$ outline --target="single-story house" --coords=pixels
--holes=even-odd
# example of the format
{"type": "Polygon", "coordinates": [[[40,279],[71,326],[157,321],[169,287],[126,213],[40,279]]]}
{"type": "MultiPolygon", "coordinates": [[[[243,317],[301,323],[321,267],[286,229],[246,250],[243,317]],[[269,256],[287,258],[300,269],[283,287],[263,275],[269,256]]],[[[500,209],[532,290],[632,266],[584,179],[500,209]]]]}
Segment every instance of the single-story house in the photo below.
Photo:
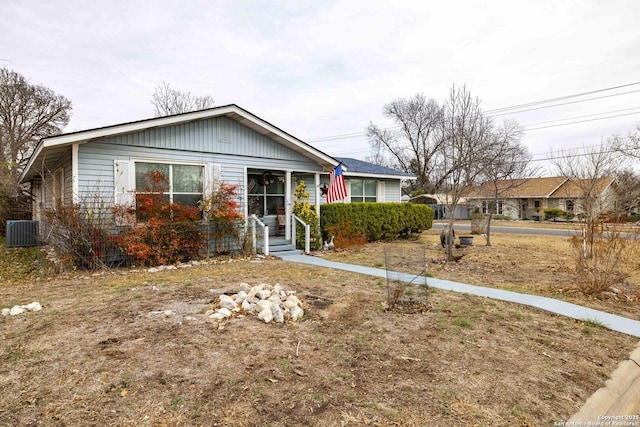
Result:
{"type": "MultiPolygon", "coordinates": [[[[434,219],[444,219],[448,218],[447,213],[447,204],[452,202],[449,199],[449,195],[445,193],[440,193],[436,194],[423,194],[410,198],[407,202],[418,204],[425,204],[431,207],[434,211],[434,219]]],[[[454,214],[454,219],[461,220],[469,219],[469,203],[466,197],[461,197],[456,207],[454,214]]]]}
{"type": "MultiPolygon", "coordinates": [[[[486,182],[479,186],[471,188],[465,195],[471,211],[477,210],[483,213],[489,213],[509,216],[513,219],[530,219],[539,220],[544,218],[544,210],[550,208],[557,208],[577,215],[581,213],[581,205],[580,200],[584,194],[582,183],[587,182],[586,180],[573,180],[563,176],[497,181],[499,195],[497,204],[494,199],[495,187],[493,182],[486,182]]],[[[599,210],[603,212],[608,211],[613,211],[615,206],[615,193],[613,185],[616,181],[612,178],[604,178],[597,181],[594,189],[598,196],[600,205],[599,210]]]]}
{"type": "Polygon", "coordinates": [[[157,170],[169,177],[168,196],[172,202],[195,205],[217,181],[237,185],[241,188],[240,204],[246,217],[254,213],[274,230],[276,214],[284,210],[286,217],[286,238],[291,236],[291,214],[295,187],[300,180],[304,180],[312,202],[317,208],[326,201],[325,190],[329,180],[329,173],[342,161],[348,196],[344,202],[400,202],[402,181],[413,178],[408,174],[353,159],[336,159],[236,105],[232,104],[209,109],[57,135],[40,141],[21,176],[21,182],[30,184],[34,195],[33,220],[43,220],[43,210],[56,208],[58,204],[79,203],[98,197],[105,203],[133,205],[148,173],[157,170]]]}

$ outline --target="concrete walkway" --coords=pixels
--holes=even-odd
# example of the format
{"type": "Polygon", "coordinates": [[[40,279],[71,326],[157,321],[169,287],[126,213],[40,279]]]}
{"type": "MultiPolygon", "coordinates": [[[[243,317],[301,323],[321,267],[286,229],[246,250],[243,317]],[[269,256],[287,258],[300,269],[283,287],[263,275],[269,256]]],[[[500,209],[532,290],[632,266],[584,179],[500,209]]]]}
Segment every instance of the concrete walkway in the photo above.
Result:
{"type": "MultiPolygon", "coordinates": [[[[597,322],[609,329],[640,338],[640,321],[619,316],[546,297],[520,293],[509,291],[464,284],[440,279],[427,278],[428,286],[440,289],[486,297],[498,300],[507,301],[534,307],[560,315],[580,320],[587,320],[597,322]]],[[[325,260],[320,257],[303,255],[282,256],[282,260],[336,269],[378,277],[387,278],[387,270],[325,260]]],[[[410,282],[416,277],[406,273],[390,272],[389,275],[392,279],[410,282]]]]}
{"type": "MultiPolygon", "coordinates": [[[[562,422],[557,425],[627,425],[640,426],[640,419],[636,418],[640,415],[640,344],[627,360],[621,362],[605,385],[590,397],[582,408],[566,422],[562,422]],[[613,424],[625,422],[629,424],[613,424]]],[[[502,290],[464,284],[432,278],[427,278],[428,286],[450,291],[464,293],[531,306],[560,315],[580,320],[591,320],[599,323],[612,330],[640,338],[640,321],[634,320],[550,298],[502,290]]],[[[287,261],[336,269],[373,276],[387,278],[387,270],[329,261],[319,257],[303,255],[292,255],[281,258],[287,261]]],[[[395,280],[402,280],[408,282],[415,280],[415,275],[389,271],[389,277],[395,280]]]]}

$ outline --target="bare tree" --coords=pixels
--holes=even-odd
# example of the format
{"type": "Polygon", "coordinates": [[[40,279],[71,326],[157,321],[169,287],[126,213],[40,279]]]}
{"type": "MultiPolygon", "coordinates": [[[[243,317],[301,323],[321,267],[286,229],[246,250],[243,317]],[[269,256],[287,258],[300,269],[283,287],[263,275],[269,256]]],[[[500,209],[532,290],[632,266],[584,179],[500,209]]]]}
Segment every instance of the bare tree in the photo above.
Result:
{"type": "Polygon", "coordinates": [[[616,202],[615,211],[616,219],[619,220],[624,216],[629,215],[634,209],[638,208],[640,200],[640,175],[632,168],[620,170],[615,171],[615,184],[616,202]]]}
{"type": "Polygon", "coordinates": [[[154,111],[155,117],[159,117],[172,115],[211,108],[215,105],[214,100],[210,95],[199,96],[195,96],[188,92],[183,92],[172,88],[167,82],[162,82],[154,91],[151,102],[154,106],[154,111]]]}
{"type": "Polygon", "coordinates": [[[610,144],[603,142],[599,146],[591,147],[584,147],[582,154],[569,151],[561,151],[560,155],[556,155],[553,164],[560,174],[567,177],[571,181],[571,186],[564,186],[574,193],[566,196],[577,196],[577,210],[582,218],[581,227],[581,233],[583,241],[583,256],[591,259],[595,233],[602,215],[607,212],[614,211],[614,201],[604,197],[605,186],[610,184],[618,169],[625,161],[624,156],[618,151],[612,149],[610,144]]]}
{"type": "Polygon", "coordinates": [[[637,235],[631,235],[631,230],[625,234],[621,232],[620,228],[606,223],[604,219],[616,210],[616,194],[625,189],[615,191],[615,186],[622,184],[615,182],[614,178],[619,170],[624,167],[629,157],[613,148],[611,140],[596,147],[586,147],[582,153],[565,152],[554,164],[560,173],[569,178],[569,185],[565,185],[572,194],[566,195],[576,197],[578,215],[581,220],[578,224],[578,234],[571,239],[575,250],[576,284],[585,294],[593,294],[611,290],[612,285],[624,282],[634,267],[630,267],[627,263],[635,258],[632,254],[637,250],[637,235]]]}
{"type": "Polygon", "coordinates": [[[426,191],[432,191],[434,187],[432,182],[433,178],[434,159],[443,141],[442,135],[440,131],[443,115],[443,108],[433,99],[426,99],[424,95],[418,94],[408,99],[398,99],[385,105],[383,109],[384,116],[392,120],[397,125],[398,130],[383,129],[371,122],[366,130],[367,138],[374,151],[374,158],[379,160],[389,155],[392,164],[417,177],[417,185],[421,187],[426,191]]]}
{"type": "Polygon", "coordinates": [[[491,130],[490,141],[485,148],[482,160],[482,169],[479,177],[483,182],[482,188],[488,192],[487,197],[491,202],[485,214],[485,225],[484,234],[486,241],[486,246],[491,246],[490,234],[492,214],[503,196],[525,182],[523,178],[527,178],[532,176],[537,172],[529,167],[531,156],[526,146],[520,143],[524,132],[516,121],[505,121],[500,128],[491,130]]]}
{"type": "Polygon", "coordinates": [[[608,146],[612,149],[640,160],[640,124],[636,129],[630,132],[626,135],[614,135],[609,138],[608,142],[608,146]]]}
{"type": "Polygon", "coordinates": [[[7,192],[13,193],[17,192],[19,175],[40,139],[59,134],[68,123],[72,107],[68,99],[43,86],[30,84],[27,79],[17,72],[1,67],[0,72],[0,141],[3,157],[0,167],[0,183],[7,192]]]}
{"type": "Polygon", "coordinates": [[[480,107],[480,102],[477,98],[473,98],[464,85],[461,89],[452,88],[444,107],[443,119],[441,123],[441,132],[443,139],[438,150],[438,173],[440,177],[436,188],[448,191],[445,204],[449,225],[449,235],[446,241],[446,256],[448,261],[453,260],[453,227],[455,219],[455,213],[464,193],[473,185],[482,172],[487,150],[494,141],[492,133],[492,121],[484,116],[480,107]]]}

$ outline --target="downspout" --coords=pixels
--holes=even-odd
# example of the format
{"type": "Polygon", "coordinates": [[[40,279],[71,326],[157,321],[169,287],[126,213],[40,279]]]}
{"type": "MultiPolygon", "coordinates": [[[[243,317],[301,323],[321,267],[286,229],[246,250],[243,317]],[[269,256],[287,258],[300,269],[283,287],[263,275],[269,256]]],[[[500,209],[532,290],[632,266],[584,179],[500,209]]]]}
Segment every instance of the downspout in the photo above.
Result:
{"type": "Polygon", "coordinates": [[[79,168],[78,161],[79,145],[80,144],[76,143],[72,145],[72,200],[74,205],[80,203],[79,184],[79,168]]]}
{"type": "Polygon", "coordinates": [[[285,239],[290,240],[292,231],[291,228],[291,223],[290,219],[292,214],[292,175],[291,170],[287,170],[285,178],[285,213],[286,217],[285,224],[285,239]]]}
{"type": "Polygon", "coordinates": [[[315,179],[315,207],[318,218],[320,218],[320,206],[321,200],[320,179],[320,175],[321,174],[317,173],[314,175],[315,179]]]}

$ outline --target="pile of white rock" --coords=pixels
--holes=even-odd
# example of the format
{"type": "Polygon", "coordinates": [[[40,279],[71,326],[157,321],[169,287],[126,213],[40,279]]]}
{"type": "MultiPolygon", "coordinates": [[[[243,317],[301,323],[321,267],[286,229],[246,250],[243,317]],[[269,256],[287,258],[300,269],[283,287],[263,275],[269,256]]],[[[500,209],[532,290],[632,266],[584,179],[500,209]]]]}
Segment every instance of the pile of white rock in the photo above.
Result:
{"type": "MultiPolygon", "coordinates": [[[[272,322],[283,323],[287,320],[296,321],[302,319],[304,312],[300,299],[295,295],[295,291],[284,291],[279,283],[273,286],[266,284],[260,284],[253,287],[246,283],[241,283],[238,292],[232,295],[223,294],[219,296],[219,302],[220,308],[214,311],[208,312],[210,318],[221,321],[229,318],[240,312],[257,314],[257,318],[267,323],[272,322]]],[[[210,292],[216,292],[214,289],[210,292]]]]}
{"type": "Polygon", "coordinates": [[[17,305],[11,308],[3,308],[0,313],[4,316],[10,315],[13,316],[22,314],[26,311],[38,311],[42,310],[42,305],[38,302],[33,302],[26,305],[17,305]]]}

